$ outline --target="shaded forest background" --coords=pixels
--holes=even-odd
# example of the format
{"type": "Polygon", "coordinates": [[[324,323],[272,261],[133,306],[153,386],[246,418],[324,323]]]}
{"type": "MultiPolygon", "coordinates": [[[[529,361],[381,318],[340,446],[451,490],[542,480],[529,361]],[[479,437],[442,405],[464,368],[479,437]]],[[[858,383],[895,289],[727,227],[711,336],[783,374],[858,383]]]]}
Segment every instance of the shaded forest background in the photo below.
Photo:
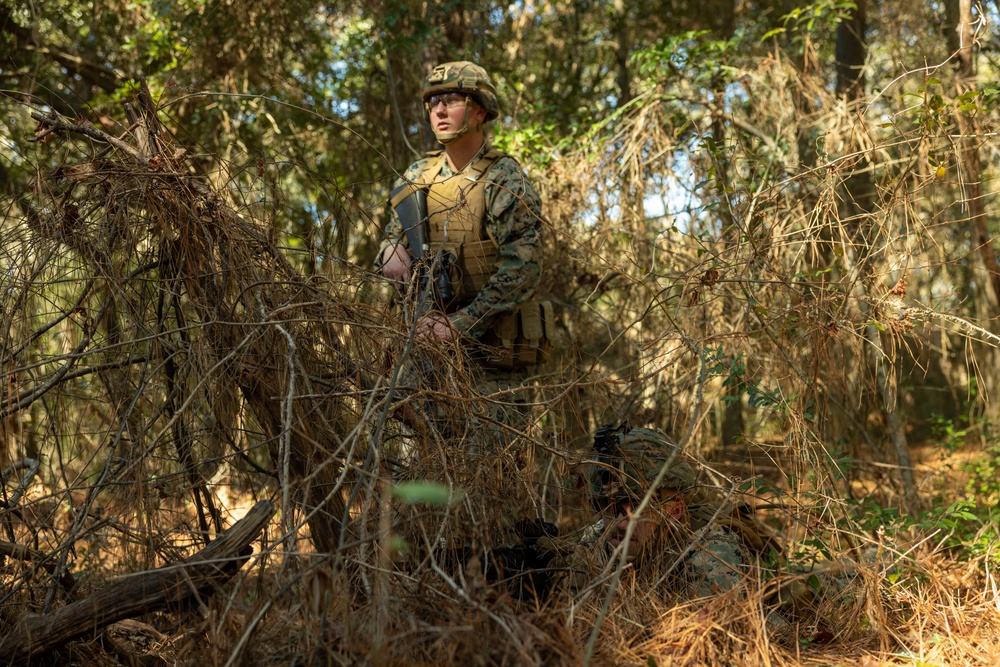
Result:
{"type": "MultiPolygon", "coordinates": [[[[204,660],[202,638],[212,637],[212,664],[471,664],[801,664],[810,650],[834,663],[988,664],[1000,607],[995,578],[1000,451],[996,440],[1000,281],[995,245],[1000,4],[989,2],[766,1],[446,2],[50,1],[0,6],[0,467],[3,471],[3,622],[9,630],[24,613],[47,614],[121,574],[157,567],[191,554],[266,497],[280,508],[244,575],[190,616],[173,609],[156,618],[160,656],[204,660]],[[530,431],[507,433],[492,467],[461,451],[471,423],[436,437],[398,374],[414,344],[374,266],[391,181],[422,152],[436,147],[418,97],[423,76],[445,60],[474,60],[492,73],[503,105],[493,142],[519,159],[542,196],[546,219],[542,297],[554,303],[557,334],[552,361],[535,376],[530,431]],[[697,610],[646,599],[641,613],[605,580],[536,608],[462,579],[435,561],[435,541],[472,534],[483,549],[514,539],[496,509],[512,499],[572,536],[591,520],[579,481],[596,426],[623,420],[665,429],[729,491],[782,512],[768,516],[793,562],[833,561],[868,544],[894,553],[893,572],[871,577],[869,597],[829,632],[769,645],[763,628],[736,614],[705,629],[697,610]],[[406,551],[420,566],[392,570],[406,551]]],[[[454,354],[427,350],[449,374],[424,388],[457,423],[511,396],[475,397],[454,354]]],[[[74,661],[115,654],[87,644],[67,652],[74,661]]]]}

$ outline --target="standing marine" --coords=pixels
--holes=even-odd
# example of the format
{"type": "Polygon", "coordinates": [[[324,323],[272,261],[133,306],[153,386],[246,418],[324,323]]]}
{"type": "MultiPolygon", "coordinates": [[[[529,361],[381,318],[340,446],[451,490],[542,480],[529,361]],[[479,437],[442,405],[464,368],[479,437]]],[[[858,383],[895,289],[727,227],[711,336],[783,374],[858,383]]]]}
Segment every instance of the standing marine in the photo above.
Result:
{"type": "Polygon", "coordinates": [[[414,298],[417,337],[445,342],[459,341],[476,368],[481,392],[520,387],[530,368],[543,361],[547,339],[548,307],[534,298],[540,275],[540,245],[543,228],[539,195],[515,159],[493,148],[488,141],[488,125],[500,115],[495,87],[483,67],[464,61],[439,64],[424,82],[422,98],[427,120],[443,148],[412,164],[395,183],[390,195],[391,217],[377,262],[383,274],[414,298]]]}

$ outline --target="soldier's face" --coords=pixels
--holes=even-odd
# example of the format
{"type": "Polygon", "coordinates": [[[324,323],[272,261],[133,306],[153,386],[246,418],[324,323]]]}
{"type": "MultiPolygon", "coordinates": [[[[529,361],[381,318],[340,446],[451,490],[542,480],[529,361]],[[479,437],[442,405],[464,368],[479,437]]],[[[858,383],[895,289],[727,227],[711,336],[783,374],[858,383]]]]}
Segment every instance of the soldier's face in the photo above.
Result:
{"type": "MultiPolygon", "coordinates": [[[[666,488],[655,494],[650,503],[639,517],[630,540],[625,562],[634,562],[644,546],[653,542],[658,532],[665,528],[665,524],[671,521],[679,521],[684,515],[686,509],[678,490],[666,488]]],[[[633,499],[625,497],[610,503],[600,513],[604,522],[606,538],[611,549],[616,549],[624,541],[628,524],[633,514],[633,499]]]]}
{"type": "MultiPolygon", "coordinates": [[[[632,502],[628,500],[623,500],[606,508],[602,513],[606,534],[606,538],[611,549],[616,549],[624,542],[628,524],[633,512],[632,502]]],[[[659,522],[654,511],[647,510],[639,517],[630,540],[626,557],[626,562],[634,562],[644,545],[651,542],[659,528],[659,522]]]]}
{"type": "Polygon", "coordinates": [[[465,124],[473,132],[479,129],[485,121],[486,110],[474,101],[458,93],[449,93],[444,95],[434,96],[428,100],[429,110],[429,119],[435,135],[441,135],[459,132],[465,124]],[[434,102],[433,106],[429,105],[434,102]]]}

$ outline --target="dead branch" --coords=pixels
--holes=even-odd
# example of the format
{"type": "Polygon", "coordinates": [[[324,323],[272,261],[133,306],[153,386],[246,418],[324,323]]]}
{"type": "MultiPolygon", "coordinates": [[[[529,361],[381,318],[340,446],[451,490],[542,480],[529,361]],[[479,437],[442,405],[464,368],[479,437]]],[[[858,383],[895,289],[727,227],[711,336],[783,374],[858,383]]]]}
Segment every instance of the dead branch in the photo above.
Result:
{"type": "MultiPolygon", "coordinates": [[[[30,562],[52,574],[56,572],[56,564],[51,561],[50,557],[42,552],[20,544],[0,540],[0,555],[13,558],[21,561],[30,562]]],[[[59,583],[67,593],[71,592],[75,586],[75,580],[69,572],[63,572],[59,579],[59,583]]]]}
{"type": "Polygon", "coordinates": [[[109,144],[124,152],[141,165],[148,165],[149,161],[141,152],[125,142],[113,136],[94,128],[79,124],[66,123],[55,118],[48,117],[38,113],[34,112],[30,115],[48,130],[81,134],[96,141],[109,144]]]}
{"type": "Polygon", "coordinates": [[[210,592],[235,574],[252,552],[250,544],[264,528],[275,510],[271,502],[261,500],[250,510],[247,515],[201,551],[180,563],[124,577],[87,597],[50,614],[26,616],[0,642],[0,664],[21,664],[33,656],[56,647],[76,637],[90,633],[118,621],[154,611],[178,607],[194,595],[210,592]]]}
{"type": "Polygon", "coordinates": [[[0,480],[4,480],[18,470],[22,469],[26,471],[14,492],[10,497],[5,499],[4,507],[9,509],[17,506],[21,498],[39,469],[40,460],[27,457],[15,463],[2,473],[0,480]]]}

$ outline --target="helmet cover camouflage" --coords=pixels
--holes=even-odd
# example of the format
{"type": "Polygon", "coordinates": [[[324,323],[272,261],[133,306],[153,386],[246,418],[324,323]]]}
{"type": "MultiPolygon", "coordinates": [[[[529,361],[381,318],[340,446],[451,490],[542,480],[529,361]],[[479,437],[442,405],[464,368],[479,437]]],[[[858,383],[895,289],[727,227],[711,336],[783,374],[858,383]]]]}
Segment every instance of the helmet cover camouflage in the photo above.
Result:
{"type": "Polygon", "coordinates": [[[471,62],[465,61],[458,61],[437,65],[425,81],[422,96],[428,115],[430,110],[426,105],[427,99],[432,95],[448,92],[466,93],[486,110],[486,122],[499,117],[499,106],[494,85],[485,69],[471,62]]]}
{"type": "Polygon", "coordinates": [[[629,429],[624,424],[616,429],[609,426],[602,427],[595,438],[595,448],[598,452],[598,464],[592,467],[591,483],[595,504],[604,504],[608,497],[626,495],[636,499],[644,496],[664,465],[670,460],[670,465],[660,485],[662,489],[687,489],[695,483],[696,474],[689,462],[679,454],[677,446],[671,442],[663,432],[656,429],[644,428],[629,429]]]}

